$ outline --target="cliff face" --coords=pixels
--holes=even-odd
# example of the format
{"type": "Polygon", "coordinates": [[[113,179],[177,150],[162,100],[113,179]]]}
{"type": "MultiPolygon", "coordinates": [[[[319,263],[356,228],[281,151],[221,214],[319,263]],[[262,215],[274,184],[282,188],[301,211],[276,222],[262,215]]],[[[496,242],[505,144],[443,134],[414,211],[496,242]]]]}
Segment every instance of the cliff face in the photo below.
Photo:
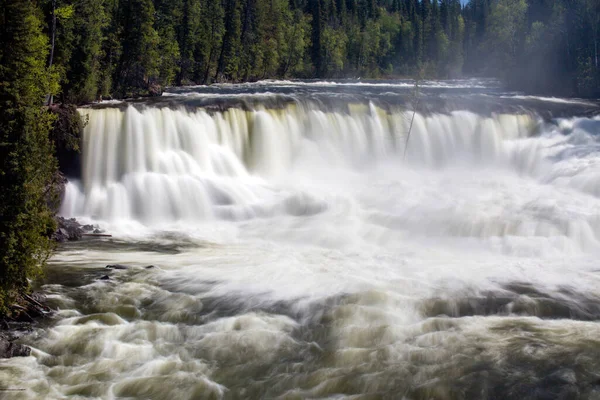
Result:
{"type": "Polygon", "coordinates": [[[80,142],[82,135],[82,131],[88,121],[84,121],[77,110],[77,106],[72,104],[52,105],[48,110],[56,116],[53,128],[50,133],[50,138],[54,144],[55,150],[55,154],[60,170],[64,176],[77,179],[81,176],[80,159],[80,142]]]}

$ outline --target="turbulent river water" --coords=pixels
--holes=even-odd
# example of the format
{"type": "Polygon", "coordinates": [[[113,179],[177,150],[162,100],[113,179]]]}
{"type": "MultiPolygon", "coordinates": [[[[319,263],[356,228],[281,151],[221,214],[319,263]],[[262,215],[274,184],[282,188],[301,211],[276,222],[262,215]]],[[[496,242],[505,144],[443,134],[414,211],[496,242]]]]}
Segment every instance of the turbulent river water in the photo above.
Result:
{"type": "Polygon", "coordinates": [[[0,361],[0,399],[48,399],[75,398],[208,399],[315,398],[348,399],[600,399],[600,143],[600,106],[594,101],[536,97],[504,92],[489,81],[422,82],[417,98],[411,82],[268,82],[173,89],[157,100],[104,103],[79,110],[88,121],[82,142],[81,173],[69,181],[61,214],[95,224],[114,236],[63,245],[52,259],[41,287],[58,313],[21,341],[33,348],[31,357],[0,361]],[[106,264],[123,264],[128,269],[106,271],[106,264]]]}

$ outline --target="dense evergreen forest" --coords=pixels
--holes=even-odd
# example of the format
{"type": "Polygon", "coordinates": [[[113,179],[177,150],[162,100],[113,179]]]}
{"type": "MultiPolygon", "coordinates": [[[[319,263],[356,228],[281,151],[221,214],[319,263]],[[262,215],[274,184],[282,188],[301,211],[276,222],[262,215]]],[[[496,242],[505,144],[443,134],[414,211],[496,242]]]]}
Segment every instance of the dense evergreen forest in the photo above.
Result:
{"type": "Polygon", "coordinates": [[[126,96],[146,93],[157,94],[163,86],[223,82],[236,82],[272,78],[370,78],[423,76],[441,78],[477,75],[502,78],[508,85],[529,91],[586,96],[598,95],[600,71],[598,49],[600,37],[600,0],[472,0],[463,8],[458,0],[34,0],[26,2],[40,14],[43,30],[51,44],[49,62],[51,72],[57,76],[60,85],[59,100],[76,103],[94,101],[100,96],[126,96]]]}
{"type": "Polygon", "coordinates": [[[54,229],[53,210],[57,195],[51,183],[57,180],[57,160],[54,154],[70,144],[63,126],[76,130],[80,123],[65,121],[64,115],[78,115],[64,105],[92,102],[102,98],[160,94],[163,86],[247,81],[269,78],[379,78],[412,77],[451,78],[462,76],[498,77],[510,87],[538,93],[600,97],[600,0],[472,0],[462,7],[459,0],[0,0],[0,212],[0,313],[27,284],[52,251],[49,236],[54,229]]]}

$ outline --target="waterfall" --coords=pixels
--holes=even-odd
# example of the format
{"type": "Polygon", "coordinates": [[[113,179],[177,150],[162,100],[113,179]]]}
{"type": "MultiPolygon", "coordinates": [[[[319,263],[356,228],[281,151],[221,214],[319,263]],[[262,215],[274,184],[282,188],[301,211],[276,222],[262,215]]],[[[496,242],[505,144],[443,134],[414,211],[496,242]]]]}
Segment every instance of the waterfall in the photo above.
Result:
{"type": "MultiPolygon", "coordinates": [[[[291,103],[276,109],[262,108],[247,110],[236,108],[215,112],[199,109],[146,107],[108,108],[100,109],[86,108],[79,111],[90,120],[84,131],[82,151],[82,182],[69,184],[62,209],[64,216],[93,216],[104,220],[134,219],[149,225],[175,219],[194,221],[212,218],[217,207],[256,203],[265,182],[278,178],[303,158],[312,157],[326,166],[355,169],[381,161],[402,160],[412,112],[400,109],[385,110],[372,104],[349,104],[345,109],[322,111],[317,104],[306,103],[291,103]]],[[[522,143],[533,133],[538,120],[529,114],[502,114],[485,117],[466,111],[456,111],[448,114],[416,115],[410,137],[405,165],[411,168],[445,168],[455,164],[496,165],[516,169],[526,173],[533,171],[539,163],[539,154],[528,145],[524,152],[522,143]]]]}

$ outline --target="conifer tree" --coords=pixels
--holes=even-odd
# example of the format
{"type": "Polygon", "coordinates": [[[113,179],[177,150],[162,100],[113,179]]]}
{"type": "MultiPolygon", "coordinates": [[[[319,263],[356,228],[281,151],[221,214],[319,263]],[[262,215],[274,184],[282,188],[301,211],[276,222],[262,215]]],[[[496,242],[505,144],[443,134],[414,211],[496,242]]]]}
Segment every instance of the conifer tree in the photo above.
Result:
{"type": "Polygon", "coordinates": [[[66,81],[63,85],[64,100],[70,103],[79,104],[96,100],[101,91],[101,63],[102,49],[104,38],[103,31],[108,21],[104,9],[104,1],[92,0],[80,0],[74,5],[73,22],[73,48],[66,67],[66,81]]]}
{"type": "Polygon", "coordinates": [[[195,60],[200,64],[200,68],[196,70],[196,80],[205,84],[210,83],[211,70],[216,70],[216,65],[222,45],[223,36],[225,32],[225,22],[224,24],[225,13],[221,1],[204,0],[201,16],[201,23],[202,31],[195,48],[195,60]]]}
{"type": "Polygon", "coordinates": [[[197,62],[194,58],[194,51],[201,35],[200,19],[201,15],[201,5],[200,0],[184,0],[182,12],[183,12],[181,24],[177,31],[180,53],[179,73],[175,82],[179,85],[190,82],[193,77],[197,62]]]}
{"type": "Polygon", "coordinates": [[[152,0],[124,0],[119,6],[119,14],[122,51],[117,65],[114,79],[116,92],[122,95],[135,94],[141,89],[146,89],[157,80],[159,73],[159,48],[160,38],[154,27],[155,10],[152,0]]]}
{"type": "Polygon", "coordinates": [[[34,1],[28,0],[0,0],[0,20],[4,21],[0,26],[0,114],[2,119],[0,126],[0,312],[5,311],[8,304],[15,296],[28,288],[30,279],[37,275],[50,253],[51,245],[49,238],[55,227],[52,213],[47,204],[48,197],[54,195],[52,186],[48,186],[57,168],[49,138],[49,131],[52,119],[49,113],[43,109],[44,100],[46,93],[55,93],[57,88],[47,70],[48,38],[42,31],[42,16],[34,1]]]}

